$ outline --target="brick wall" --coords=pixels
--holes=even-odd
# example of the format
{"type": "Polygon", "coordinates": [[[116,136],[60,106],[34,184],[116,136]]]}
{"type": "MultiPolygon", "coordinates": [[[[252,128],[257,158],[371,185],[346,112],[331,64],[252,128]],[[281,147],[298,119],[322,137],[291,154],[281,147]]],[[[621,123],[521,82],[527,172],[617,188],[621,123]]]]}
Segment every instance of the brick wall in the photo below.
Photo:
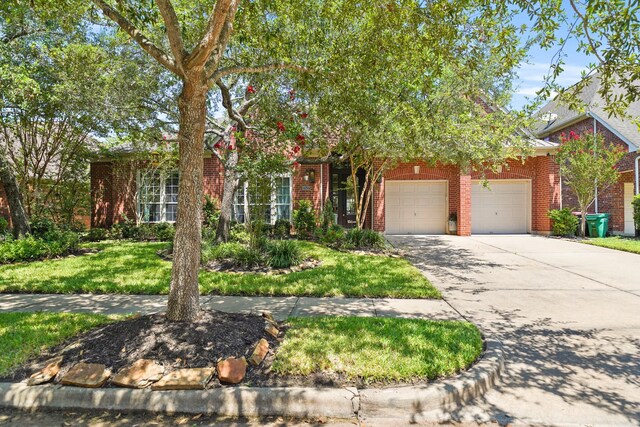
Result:
{"type": "MultiPolygon", "coordinates": [[[[314,208],[317,212],[320,212],[322,203],[321,202],[321,196],[320,187],[321,189],[320,165],[295,165],[292,174],[293,209],[297,209],[298,205],[301,200],[307,200],[311,201],[314,208]],[[312,182],[305,180],[311,170],[315,175],[315,180],[312,182]]],[[[323,176],[324,175],[325,170],[323,170],[323,176]]],[[[322,177],[326,180],[325,176],[322,177]]]]}
{"type": "Polygon", "coordinates": [[[204,189],[204,194],[220,201],[222,200],[224,179],[224,169],[220,160],[215,155],[204,159],[203,179],[204,189]]]}
{"type": "MultiPolygon", "coordinates": [[[[639,154],[636,152],[626,154],[618,164],[618,169],[623,173],[620,180],[615,184],[608,188],[599,190],[597,200],[599,212],[611,214],[610,223],[610,230],[617,232],[624,232],[624,182],[634,182],[634,177],[635,159],[639,154]]],[[[562,133],[567,134],[572,131],[581,134],[588,132],[593,132],[594,122],[593,118],[587,118],[572,125],[559,130],[549,135],[550,140],[556,142],[560,142],[562,133]]],[[[596,125],[597,132],[603,135],[606,142],[612,144],[628,149],[628,145],[612,132],[605,127],[599,121],[596,125]]],[[[563,207],[578,211],[578,205],[576,196],[572,189],[566,185],[562,185],[562,203],[563,207]]],[[[595,202],[588,209],[588,213],[595,213],[595,202]]]]}

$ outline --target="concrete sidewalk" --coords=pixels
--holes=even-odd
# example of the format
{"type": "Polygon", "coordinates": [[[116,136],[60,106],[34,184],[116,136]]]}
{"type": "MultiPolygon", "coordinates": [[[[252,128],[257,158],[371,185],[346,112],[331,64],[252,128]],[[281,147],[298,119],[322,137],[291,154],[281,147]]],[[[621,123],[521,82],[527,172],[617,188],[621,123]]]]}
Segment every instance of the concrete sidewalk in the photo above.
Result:
{"type": "MultiPolygon", "coordinates": [[[[420,318],[443,320],[461,320],[461,316],[443,300],[407,299],[338,298],[286,297],[201,296],[201,307],[227,312],[258,313],[269,309],[278,320],[283,320],[288,317],[321,316],[354,316],[420,318]]],[[[163,311],[166,307],[167,295],[140,295],[44,294],[0,294],[0,312],[36,311],[51,312],[78,312],[108,314],[123,314],[134,313],[149,314],[163,311]]]]}

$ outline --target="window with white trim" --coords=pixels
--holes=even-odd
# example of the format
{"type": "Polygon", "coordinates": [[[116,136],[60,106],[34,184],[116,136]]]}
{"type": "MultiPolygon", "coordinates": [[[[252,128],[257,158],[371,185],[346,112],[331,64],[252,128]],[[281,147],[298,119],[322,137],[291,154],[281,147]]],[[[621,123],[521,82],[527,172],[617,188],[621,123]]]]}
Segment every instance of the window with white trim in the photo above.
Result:
{"type": "Polygon", "coordinates": [[[143,170],[138,172],[138,216],[140,221],[152,223],[157,222],[175,222],[177,217],[177,210],[178,188],[179,176],[177,171],[161,171],[143,170]]]}
{"type": "Polygon", "coordinates": [[[236,221],[243,224],[247,219],[247,211],[253,216],[252,220],[259,219],[264,221],[268,224],[273,224],[279,219],[291,220],[291,203],[292,199],[291,176],[277,176],[270,179],[261,179],[256,182],[248,182],[244,181],[240,183],[234,197],[233,212],[233,216],[236,221]]]}

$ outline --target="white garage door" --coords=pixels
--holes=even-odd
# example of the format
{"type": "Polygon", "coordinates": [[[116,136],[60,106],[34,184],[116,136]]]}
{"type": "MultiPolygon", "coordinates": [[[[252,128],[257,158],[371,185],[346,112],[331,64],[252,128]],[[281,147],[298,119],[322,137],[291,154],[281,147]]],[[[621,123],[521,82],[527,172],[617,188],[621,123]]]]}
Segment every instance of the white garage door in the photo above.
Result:
{"type": "Polygon", "coordinates": [[[471,223],[472,233],[479,234],[495,233],[510,234],[529,233],[530,215],[531,211],[530,204],[530,181],[512,181],[490,180],[488,188],[483,186],[481,182],[472,182],[472,208],[471,223]]]}
{"type": "Polygon", "coordinates": [[[385,226],[387,234],[445,234],[446,218],[447,188],[446,181],[385,181],[385,226]]]}
{"type": "Polygon", "coordinates": [[[634,191],[634,187],[633,183],[625,183],[624,186],[624,234],[631,235],[635,235],[635,227],[633,217],[633,210],[632,203],[634,191]]]}

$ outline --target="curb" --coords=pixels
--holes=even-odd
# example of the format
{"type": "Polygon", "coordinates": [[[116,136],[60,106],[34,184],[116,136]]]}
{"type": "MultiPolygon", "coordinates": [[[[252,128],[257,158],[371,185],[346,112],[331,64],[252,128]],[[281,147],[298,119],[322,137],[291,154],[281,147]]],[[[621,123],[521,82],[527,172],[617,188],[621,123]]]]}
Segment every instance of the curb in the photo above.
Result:
{"type": "Polygon", "coordinates": [[[393,413],[403,417],[412,416],[436,409],[449,409],[481,395],[491,388],[498,379],[504,366],[503,347],[498,341],[488,341],[481,360],[469,370],[455,378],[426,385],[379,389],[287,387],[257,388],[244,386],[206,390],[152,391],[148,389],[123,389],[119,388],[91,389],[51,385],[30,387],[23,383],[0,383],[0,407],[28,410],[41,409],[73,409],[114,410],[118,411],[199,414],[240,417],[278,416],[296,418],[329,417],[334,418],[351,418],[355,416],[376,417],[393,413]]]}
{"type": "Polygon", "coordinates": [[[383,389],[367,389],[359,390],[360,404],[359,415],[368,418],[389,417],[389,409],[405,418],[414,419],[419,416],[435,410],[452,410],[471,400],[483,395],[495,385],[499,379],[504,368],[504,355],[502,344],[495,340],[487,340],[485,351],[481,360],[467,371],[454,378],[421,386],[412,386],[383,389]]]}

